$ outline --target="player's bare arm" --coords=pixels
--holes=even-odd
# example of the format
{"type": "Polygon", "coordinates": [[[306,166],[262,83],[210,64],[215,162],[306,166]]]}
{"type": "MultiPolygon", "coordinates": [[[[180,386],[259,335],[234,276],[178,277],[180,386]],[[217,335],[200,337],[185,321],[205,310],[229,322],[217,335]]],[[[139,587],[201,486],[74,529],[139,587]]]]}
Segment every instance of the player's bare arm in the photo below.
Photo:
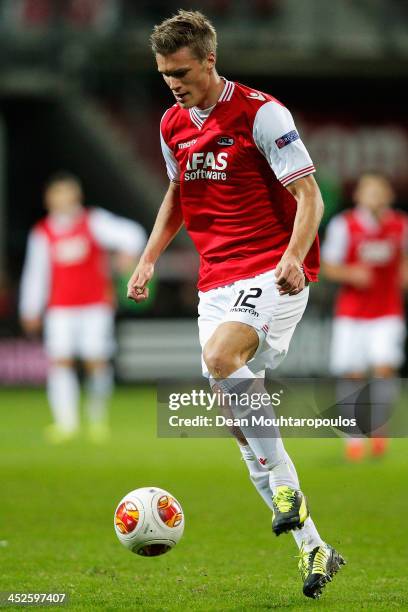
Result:
{"type": "Polygon", "coordinates": [[[183,222],[180,204],[180,189],[177,183],[171,182],[158,212],[154,226],[144,251],[128,283],[128,298],[136,302],[140,302],[146,300],[149,294],[149,290],[147,284],[153,276],[155,263],[161,254],[178,233],[182,226],[183,222]]]}
{"type": "Polygon", "coordinates": [[[25,334],[29,337],[34,337],[38,336],[41,332],[42,328],[42,319],[39,315],[38,317],[26,318],[27,317],[21,318],[20,324],[25,334]]]}
{"type": "Polygon", "coordinates": [[[291,238],[287,248],[276,268],[276,281],[281,295],[296,295],[304,289],[305,283],[305,278],[302,268],[303,262],[316,236],[323,213],[324,207],[319,188],[313,176],[309,175],[291,183],[286,187],[294,197],[297,203],[297,210],[291,238]]]}
{"type": "Polygon", "coordinates": [[[117,273],[122,274],[128,274],[134,269],[138,262],[139,258],[135,256],[124,251],[118,251],[113,254],[113,268],[117,273]]]}
{"type": "Polygon", "coordinates": [[[402,286],[405,291],[408,291],[408,255],[404,255],[402,263],[402,269],[401,273],[402,279],[402,286]]]}
{"type": "MultiPolygon", "coordinates": [[[[373,279],[373,275],[372,271],[368,266],[360,264],[354,264],[334,263],[323,261],[322,264],[322,270],[326,278],[334,282],[342,284],[346,283],[360,289],[364,289],[370,286],[373,279]]],[[[407,275],[408,273],[408,267],[407,269],[407,275]]]]}

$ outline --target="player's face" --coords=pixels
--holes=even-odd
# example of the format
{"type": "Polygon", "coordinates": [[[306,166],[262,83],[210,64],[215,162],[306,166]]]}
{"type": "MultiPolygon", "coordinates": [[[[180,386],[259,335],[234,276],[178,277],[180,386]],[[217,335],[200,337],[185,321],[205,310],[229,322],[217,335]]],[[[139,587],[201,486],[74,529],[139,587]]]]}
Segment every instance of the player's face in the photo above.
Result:
{"type": "Polygon", "coordinates": [[[156,54],[156,59],[159,72],[163,75],[164,80],[171,90],[178,104],[183,108],[190,108],[194,106],[202,106],[208,96],[211,85],[211,81],[210,76],[215,64],[215,58],[214,53],[210,53],[207,59],[201,60],[196,58],[188,47],[184,47],[172,54],[164,56],[160,54],[156,54]]]}
{"type": "Polygon", "coordinates": [[[45,205],[48,211],[52,214],[62,214],[66,215],[75,214],[81,206],[82,194],[80,189],[76,184],[67,182],[62,182],[54,184],[48,188],[45,194],[45,205]]]}
{"type": "Polygon", "coordinates": [[[378,214],[387,209],[391,206],[394,200],[394,192],[391,185],[385,178],[374,176],[366,176],[361,178],[357,186],[354,196],[357,205],[369,210],[374,214],[378,214]]]}

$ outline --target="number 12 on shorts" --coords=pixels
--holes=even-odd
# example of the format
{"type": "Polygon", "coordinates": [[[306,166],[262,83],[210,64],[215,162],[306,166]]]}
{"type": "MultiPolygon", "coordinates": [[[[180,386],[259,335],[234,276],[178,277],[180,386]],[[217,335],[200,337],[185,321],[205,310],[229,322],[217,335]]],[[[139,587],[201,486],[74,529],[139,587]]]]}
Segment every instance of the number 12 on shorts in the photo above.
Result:
{"type": "Polygon", "coordinates": [[[250,308],[255,309],[256,305],[249,302],[248,299],[252,299],[259,298],[262,294],[262,288],[250,288],[249,292],[245,296],[245,290],[240,290],[238,295],[238,299],[233,306],[233,309],[239,305],[250,308]]]}

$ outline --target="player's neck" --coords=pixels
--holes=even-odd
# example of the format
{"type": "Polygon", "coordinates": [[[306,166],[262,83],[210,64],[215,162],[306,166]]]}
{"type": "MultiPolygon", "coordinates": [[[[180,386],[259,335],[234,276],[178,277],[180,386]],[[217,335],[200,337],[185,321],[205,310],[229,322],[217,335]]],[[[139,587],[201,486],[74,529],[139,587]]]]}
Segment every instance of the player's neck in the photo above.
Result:
{"type": "Polygon", "coordinates": [[[209,87],[208,88],[205,96],[201,102],[196,107],[202,110],[205,110],[215,105],[218,101],[224,89],[225,85],[225,81],[219,76],[215,70],[214,70],[210,77],[209,87]]]}
{"type": "Polygon", "coordinates": [[[379,222],[381,222],[386,216],[388,209],[380,209],[382,210],[372,212],[373,217],[379,222]]]}
{"type": "Polygon", "coordinates": [[[363,206],[357,206],[357,210],[359,211],[361,215],[367,219],[369,219],[376,223],[380,223],[385,216],[386,216],[388,211],[389,211],[389,208],[385,207],[375,211],[370,209],[363,206]]]}
{"type": "Polygon", "coordinates": [[[83,208],[81,204],[69,211],[52,211],[47,214],[51,222],[52,223],[58,226],[68,226],[74,224],[77,220],[83,213],[83,208]]]}

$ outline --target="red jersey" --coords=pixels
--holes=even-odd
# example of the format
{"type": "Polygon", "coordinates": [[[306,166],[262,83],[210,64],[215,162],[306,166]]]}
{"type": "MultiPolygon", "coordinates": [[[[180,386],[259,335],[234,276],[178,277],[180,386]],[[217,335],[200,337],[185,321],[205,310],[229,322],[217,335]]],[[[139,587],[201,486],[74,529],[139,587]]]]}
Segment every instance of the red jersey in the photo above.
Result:
{"type": "Polygon", "coordinates": [[[65,307],[82,306],[94,304],[112,304],[113,295],[106,252],[97,242],[92,234],[89,223],[89,211],[84,211],[73,224],[66,229],[56,232],[48,218],[44,219],[37,224],[34,231],[39,232],[45,235],[49,244],[50,262],[50,287],[48,307],[65,307]]]}
{"type": "MultiPolygon", "coordinates": [[[[373,277],[372,284],[368,287],[360,289],[347,284],[342,285],[337,297],[335,311],[335,316],[343,316],[361,319],[369,319],[392,315],[403,316],[403,296],[401,274],[401,268],[404,252],[407,248],[408,216],[400,211],[389,210],[378,223],[369,222],[368,215],[364,215],[364,211],[355,209],[338,216],[331,223],[337,235],[337,242],[343,241],[342,254],[337,256],[337,263],[364,265],[372,271],[373,277]]],[[[336,263],[330,255],[330,244],[327,244],[327,261],[336,263]]],[[[326,243],[323,254],[326,260],[326,243]]]]}
{"type": "MultiPolygon", "coordinates": [[[[273,97],[240,84],[227,81],[216,106],[201,112],[198,108],[183,109],[177,104],[166,111],[161,122],[162,147],[170,179],[180,183],[181,204],[185,227],[196,247],[200,257],[199,289],[204,291],[265,272],[276,267],[289,243],[296,212],[296,201],[285,187],[291,182],[315,171],[313,164],[301,140],[288,110],[273,97]]],[[[319,266],[319,247],[317,236],[303,264],[306,278],[316,282],[319,266]]]]}

